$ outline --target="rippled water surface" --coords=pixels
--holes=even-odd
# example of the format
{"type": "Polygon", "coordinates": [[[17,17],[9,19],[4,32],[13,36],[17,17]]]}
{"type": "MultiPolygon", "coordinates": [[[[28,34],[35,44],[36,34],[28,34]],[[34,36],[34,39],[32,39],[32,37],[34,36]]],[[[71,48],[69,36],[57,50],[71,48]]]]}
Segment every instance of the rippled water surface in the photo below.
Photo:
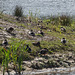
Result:
{"type": "Polygon", "coordinates": [[[75,0],[0,0],[0,10],[5,10],[4,13],[12,14],[13,11],[16,5],[19,5],[23,7],[24,13],[26,16],[29,12],[30,10],[34,15],[35,13],[41,16],[55,15],[62,14],[66,14],[75,15],[75,0]]]}

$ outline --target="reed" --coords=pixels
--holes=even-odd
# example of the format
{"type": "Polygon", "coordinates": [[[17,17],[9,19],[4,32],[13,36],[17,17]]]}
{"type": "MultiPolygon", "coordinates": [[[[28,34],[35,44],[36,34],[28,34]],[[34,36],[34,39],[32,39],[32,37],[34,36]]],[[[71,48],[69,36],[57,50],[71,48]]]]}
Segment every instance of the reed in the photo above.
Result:
{"type": "Polygon", "coordinates": [[[21,74],[22,66],[22,59],[23,49],[22,45],[23,41],[18,41],[20,42],[13,42],[11,46],[12,54],[11,52],[11,57],[14,64],[14,68],[17,74],[17,70],[19,75],[21,74]]]}
{"type": "Polygon", "coordinates": [[[23,11],[22,7],[17,5],[14,10],[14,11],[13,15],[18,17],[22,17],[23,15],[23,11]]]}
{"type": "Polygon", "coordinates": [[[22,55],[21,53],[18,57],[18,62],[17,60],[18,65],[19,71],[18,70],[19,75],[21,74],[22,66],[22,55]]]}
{"type": "Polygon", "coordinates": [[[6,70],[9,75],[8,65],[11,60],[10,59],[10,55],[11,51],[10,50],[6,50],[4,47],[3,51],[0,52],[3,54],[2,66],[3,64],[3,75],[4,75],[5,71],[6,70]]]}

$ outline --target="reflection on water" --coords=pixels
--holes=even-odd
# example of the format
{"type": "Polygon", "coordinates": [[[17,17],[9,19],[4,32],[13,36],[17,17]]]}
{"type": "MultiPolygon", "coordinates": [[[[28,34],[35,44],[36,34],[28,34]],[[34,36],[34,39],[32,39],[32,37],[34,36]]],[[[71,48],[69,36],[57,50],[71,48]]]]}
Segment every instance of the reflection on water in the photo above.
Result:
{"type": "Polygon", "coordinates": [[[52,15],[57,15],[58,13],[61,14],[67,14],[67,13],[71,15],[74,15],[75,13],[75,0],[0,0],[0,10],[5,10],[4,13],[12,14],[13,11],[16,5],[19,5],[23,7],[24,13],[26,16],[29,12],[29,9],[33,14],[37,13],[36,14],[45,16],[52,15]]]}

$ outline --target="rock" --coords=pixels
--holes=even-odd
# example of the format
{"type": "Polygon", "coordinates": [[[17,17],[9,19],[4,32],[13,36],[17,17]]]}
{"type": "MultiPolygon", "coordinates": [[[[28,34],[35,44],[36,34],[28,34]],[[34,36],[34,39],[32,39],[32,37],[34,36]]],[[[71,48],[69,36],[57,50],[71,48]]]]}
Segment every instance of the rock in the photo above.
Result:
{"type": "Polygon", "coordinates": [[[39,58],[36,57],[34,60],[37,61],[41,61],[45,60],[45,59],[41,57],[39,58]]]}
{"type": "Polygon", "coordinates": [[[56,67],[60,67],[61,66],[58,62],[54,63],[56,64],[56,67]]]}
{"type": "Polygon", "coordinates": [[[55,58],[58,58],[60,54],[55,54],[55,56],[54,54],[55,58]]]}
{"type": "Polygon", "coordinates": [[[41,62],[34,62],[36,63],[32,63],[31,67],[35,69],[40,69],[44,68],[45,64],[41,62]]]}
{"type": "Polygon", "coordinates": [[[63,67],[68,67],[69,65],[68,64],[63,62],[63,66],[62,64],[63,67]]]}
{"type": "Polygon", "coordinates": [[[8,64],[9,69],[13,69],[14,68],[14,64],[12,62],[8,64]]]}
{"type": "Polygon", "coordinates": [[[69,60],[66,62],[73,63],[74,63],[74,60],[69,60]]]}
{"type": "Polygon", "coordinates": [[[23,63],[22,64],[28,67],[32,66],[31,65],[31,62],[29,61],[23,61],[23,63]]]}
{"type": "Polygon", "coordinates": [[[15,75],[16,73],[13,69],[10,73],[11,75],[15,75]]]}
{"type": "Polygon", "coordinates": [[[32,68],[26,67],[25,66],[25,70],[28,71],[32,71],[32,68]]]}
{"type": "Polygon", "coordinates": [[[74,63],[74,60],[68,60],[64,62],[66,63],[70,66],[72,66],[70,65],[74,63]]]}
{"type": "Polygon", "coordinates": [[[48,60],[47,64],[49,68],[52,68],[56,67],[56,63],[55,65],[56,62],[52,60],[48,60]]]}

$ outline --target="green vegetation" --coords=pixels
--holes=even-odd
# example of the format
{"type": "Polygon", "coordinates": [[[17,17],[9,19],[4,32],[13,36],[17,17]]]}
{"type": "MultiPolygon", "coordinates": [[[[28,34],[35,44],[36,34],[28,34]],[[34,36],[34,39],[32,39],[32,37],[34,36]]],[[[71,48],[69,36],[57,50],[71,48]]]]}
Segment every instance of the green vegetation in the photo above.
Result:
{"type": "MultiPolygon", "coordinates": [[[[9,43],[9,45],[6,50],[0,45],[0,51],[1,51],[0,54],[0,63],[2,63],[4,71],[3,73],[3,75],[6,69],[7,73],[9,71],[8,64],[11,62],[15,63],[14,64],[14,68],[16,72],[17,70],[20,75],[22,68],[22,61],[25,61],[34,59],[36,57],[41,57],[41,55],[39,55],[40,49],[47,48],[48,50],[48,54],[56,53],[57,52],[61,53],[62,52],[71,51],[75,52],[75,20],[65,15],[57,17],[51,17],[48,19],[43,19],[42,22],[39,22],[37,21],[41,19],[37,18],[33,18],[35,17],[31,16],[32,17],[31,20],[32,21],[31,23],[27,21],[27,17],[23,17],[23,20],[25,21],[20,21],[20,22],[15,19],[14,17],[9,17],[11,16],[1,14],[0,16],[0,20],[1,19],[9,23],[14,24],[19,27],[21,26],[22,28],[23,26],[22,31],[24,27],[24,29],[29,29],[30,31],[30,29],[34,30],[34,31],[36,35],[36,36],[37,37],[35,38],[31,37],[27,36],[29,35],[25,36],[24,37],[24,38],[20,40],[20,38],[16,38],[14,37],[9,39],[8,37],[8,40],[10,40],[9,43]],[[36,42],[38,40],[36,38],[39,38],[40,39],[41,38],[40,42],[41,48],[33,45],[32,42],[36,42]],[[64,36],[67,40],[67,41],[66,45],[63,45],[60,40],[62,39],[60,38],[63,38],[64,36]],[[30,54],[26,49],[26,45],[29,44],[29,46],[32,50],[32,51],[30,54]],[[41,30],[42,29],[45,35],[43,37],[41,34],[37,34],[37,31],[41,30]],[[66,32],[61,31],[61,29],[59,28],[64,27],[66,30],[66,32]]],[[[23,16],[23,12],[21,6],[19,9],[18,5],[15,10],[15,11],[14,15],[18,17],[22,17],[23,16]]],[[[49,61],[48,63],[53,65],[54,67],[55,65],[55,63],[53,61],[49,61]]],[[[25,32],[24,30],[24,32],[19,34],[19,35],[23,36],[25,32]]],[[[20,31],[22,30],[17,28],[16,28],[16,32],[17,30],[20,31]]],[[[0,27],[1,31],[3,28],[4,27],[0,27]]],[[[6,25],[7,24],[1,23],[0,24],[6,25]]],[[[0,41],[0,43],[1,45],[2,41],[0,41]]]]}
{"type": "Polygon", "coordinates": [[[71,24],[71,17],[65,15],[61,15],[63,16],[60,16],[60,24],[64,26],[70,26],[71,24]]]}
{"type": "Polygon", "coordinates": [[[22,17],[23,15],[23,11],[21,6],[16,6],[13,14],[15,15],[13,16],[22,17]]]}

